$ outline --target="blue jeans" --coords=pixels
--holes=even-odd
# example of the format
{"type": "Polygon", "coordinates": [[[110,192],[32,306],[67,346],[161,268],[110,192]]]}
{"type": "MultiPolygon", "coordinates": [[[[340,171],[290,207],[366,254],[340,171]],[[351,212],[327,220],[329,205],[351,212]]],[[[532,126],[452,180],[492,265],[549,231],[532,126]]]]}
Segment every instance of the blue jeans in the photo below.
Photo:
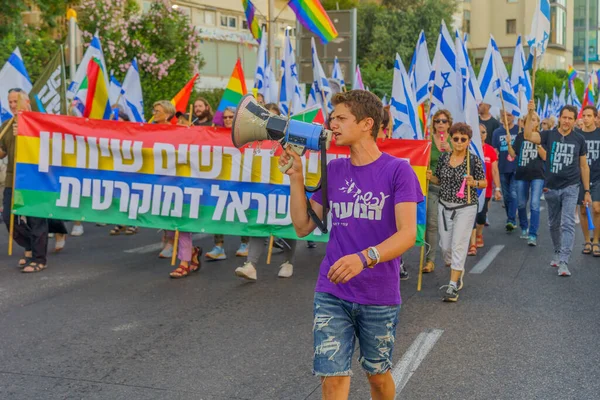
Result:
{"type": "Polygon", "coordinates": [[[510,173],[500,173],[501,188],[505,206],[507,218],[507,223],[512,223],[516,225],[517,201],[517,187],[515,177],[515,173],[514,172],[510,173]]]}
{"type": "Polygon", "coordinates": [[[392,368],[392,355],[400,305],[390,306],[365,305],[349,302],[327,293],[316,292],[314,298],[314,320],[313,329],[314,347],[313,374],[319,376],[351,376],[352,357],[356,340],[358,338],[360,350],[359,362],[364,370],[371,375],[383,374],[392,368]]]}
{"type": "Polygon", "coordinates": [[[535,179],[530,181],[517,180],[518,202],[518,213],[520,224],[520,228],[523,230],[529,230],[529,236],[532,237],[537,238],[537,232],[539,227],[540,215],[540,199],[545,181],[541,179],[535,179]],[[530,219],[528,222],[527,209],[527,204],[530,200],[530,219]]]}
{"type": "Polygon", "coordinates": [[[579,191],[579,184],[575,184],[562,189],[554,190],[550,190],[544,194],[548,208],[548,214],[550,233],[554,248],[554,252],[559,255],[559,261],[568,263],[574,245],[575,229],[575,215],[577,202],[579,191]]]}

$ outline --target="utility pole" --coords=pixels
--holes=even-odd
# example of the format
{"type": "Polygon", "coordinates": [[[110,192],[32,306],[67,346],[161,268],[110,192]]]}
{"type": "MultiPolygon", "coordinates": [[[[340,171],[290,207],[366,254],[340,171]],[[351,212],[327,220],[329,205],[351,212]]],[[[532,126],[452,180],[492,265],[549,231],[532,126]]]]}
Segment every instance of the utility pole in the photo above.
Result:
{"type": "Polygon", "coordinates": [[[267,24],[268,36],[268,51],[269,63],[273,72],[278,76],[277,68],[276,70],[275,66],[275,44],[274,42],[276,25],[275,22],[275,0],[268,0],[267,24]]]}
{"type": "Polygon", "coordinates": [[[587,85],[589,81],[589,38],[590,22],[589,24],[590,17],[590,13],[589,9],[590,7],[589,0],[586,0],[585,23],[585,54],[584,58],[585,64],[585,72],[586,80],[585,84],[587,85]]]}

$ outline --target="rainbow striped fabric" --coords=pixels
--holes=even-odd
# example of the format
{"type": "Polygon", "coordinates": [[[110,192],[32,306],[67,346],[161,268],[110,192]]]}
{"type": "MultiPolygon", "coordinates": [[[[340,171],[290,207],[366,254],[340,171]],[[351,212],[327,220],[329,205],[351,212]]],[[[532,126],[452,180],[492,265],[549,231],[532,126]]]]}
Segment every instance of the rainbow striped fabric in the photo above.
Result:
{"type": "Polygon", "coordinates": [[[258,21],[255,17],[256,9],[253,3],[249,0],[242,0],[242,3],[246,17],[248,27],[252,34],[255,39],[260,43],[262,36],[262,31],[259,25],[258,21]]]}
{"type": "MultiPolygon", "coordinates": [[[[285,238],[296,238],[290,215],[289,178],[278,170],[278,160],[281,149],[279,143],[264,141],[261,148],[234,148],[229,130],[209,127],[185,127],[166,124],[146,124],[99,120],[26,112],[19,115],[15,174],[14,213],[20,215],[136,226],[192,232],[265,237],[271,234],[285,238]]],[[[378,142],[380,149],[396,157],[409,160],[425,193],[426,173],[431,145],[430,141],[390,139],[378,142]]],[[[307,186],[315,186],[320,178],[320,154],[312,152],[306,154],[305,173],[307,186]]],[[[423,243],[425,228],[425,201],[417,206],[418,245],[423,243]]],[[[327,159],[349,157],[349,148],[331,145],[327,159]]],[[[308,240],[327,241],[327,237],[315,230],[308,240]]]]}
{"type": "Polygon", "coordinates": [[[288,4],[295,13],[298,20],[303,26],[306,29],[318,36],[323,44],[326,44],[337,37],[338,33],[325,10],[323,8],[319,0],[291,0],[288,4]]]}
{"type": "Polygon", "coordinates": [[[577,76],[577,73],[575,69],[570,65],[569,64],[567,71],[568,75],[568,79],[569,81],[573,81],[577,76]]]}
{"type": "Polygon", "coordinates": [[[240,58],[238,59],[222,98],[216,111],[212,122],[217,125],[223,125],[222,115],[226,108],[231,107],[236,108],[241,99],[247,92],[246,83],[240,58]]]}
{"type": "Polygon", "coordinates": [[[87,75],[82,84],[79,90],[87,91],[85,106],[83,117],[94,119],[111,119],[111,106],[109,100],[108,88],[106,86],[106,80],[100,62],[97,58],[93,58],[88,64],[87,75]]]}

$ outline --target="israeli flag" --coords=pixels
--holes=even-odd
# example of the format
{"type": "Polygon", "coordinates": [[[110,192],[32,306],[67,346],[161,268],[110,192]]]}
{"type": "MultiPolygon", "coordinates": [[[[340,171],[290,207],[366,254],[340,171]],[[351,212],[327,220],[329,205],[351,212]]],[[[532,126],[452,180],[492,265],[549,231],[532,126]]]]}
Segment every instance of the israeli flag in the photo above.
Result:
{"type": "Polygon", "coordinates": [[[458,31],[455,31],[455,46],[457,53],[457,82],[459,89],[458,93],[459,95],[459,102],[461,106],[461,110],[464,112],[466,101],[466,90],[469,90],[475,99],[476,103],[480,103],[482,98],[478,83],[473,72],[473,68],[468,55],[466,44],[462,39],[458,31]]]}
{"type": "Polygon", "coordinates": [[[312,108],[319,105],[319,100],[318,102],[316,87],[314,81],[313,83],[310,90],[307,101],[306,106],[307,110],[312,108]]]}
{"type": "Polygon", "coordinates": [[[13,117],[13,116],[10,110],[8,99],[8,91],[11,89],[21,89],[28,95],[32,89],[32,84],[19,49],[18,46],[9,57],[7,61],[0,71],[0,123],[1,123],[13,117]]]}
{"type": "Polygon", "coordinates": [[[542,118],[548,118],[550,115],[548,101],[548,95],[546,92],[545,96],[544,103],[542,110],[542,114],[539,116],[542,118]]]}
{"type": "Polygon", "coordinates": [[[579,99],[575,90],[573,81],[569,81],[569,92],[568,101],[567,99],[568,104],[576,106],[579,110],[582,106],[582,105],[579,99]]]}
{"type": "Polygon", "coordinates": [[[365,87],[362,78],[359,65],[356,66],[355,74],[353,82],[352,90],[365,90],[365,87]]]}
{"type": "Polygon", "coordinates": [[[337,56],[334,59],[334,64],[332,72],[332,79],[337,80],[343,88],[344,85],[345,87],[345,82],[343,74],[337,56]]]}
{"type": "Polygon", "coordinates": [[[126,113],[129,117],[131,121],[140,122],[145,122],[144,115],[144,105],[139,70],[136,57],[134,58],[127,72],[123,82],[120,102],[124,107],[126,113]]]}
{"type": "Polygon", "coordinates": [[[265,103],[278,103],[279,86],[275,74],[272,69],[269,62],[265,70],[265,74],[266,80],[265,78],[266,85],[264,97],[265,97],[265,103]]]}
{"type": "Polygon", "coordinates": [[[425,35],[423,29],[419,36],[409,69],[409,76],[411,85],[416,97],[417,104],[420,105],[428,99],[432,66],[429,57],[425,35]]]}
{"type": "Polygon", "coordinates": [[[432,66],[432,71],[430,79],[433,83],[432,92],[432,100],[430,110],[430,115],[433,115],[437,110],[444,109],[448,110],[455,120],[460,119],[460,107],[457,100],[459,98],[457,85],[456,64],[456,53],[453,40],[446,26],[444,20],[442,22],[432,66]]]}
{"type": "Polygon", "coordinates": [[[263,34],[259,45],[257,57],[257,61],[255,73],[255,78],[254,87],[258,89],[258,93],[262,95],[266,98],[265,94],[267,85],[265,76],[268,59],[267,56],[267,35],[263,34]]]}
{"type": "Polygon", "coordinates": [[[313,78],[313,83],[318,101],[322,108],[324,115],[328,115],[333,108],[331,104],[332,93],[327,76],[326,76],[319,60],[314,39],[314,37],[311,37],[311,50],[312,56],[313,78]]]}
{"type": "Polygon", "coordinates": [[[387,106],[388,104],[387,94],[384,94],[384,97],[381,99],[382,103],[383,106],[387,106]]]}
{"type": "MultiPolygon", "coordinates": [[[[78,91],[81,84],[87,75],[88,64],[93,58],[97,58],[100,62],[103,71],[107,71],[106,65],[98,33],[96,33],[93,37],[76,71],[76,73],[67,90],[67,99],[72,100],[78,91]]],[[[106,81],[106,87],[109,88],[108,76],[104,74],[106,81]]]]}
{"type": "Polygon", "coordinates": [[[522,37],[519,36],[516,44],[512,67],[511,78],[511,84],[513,91],[517,94],[520,105],[520,109],[521,115],[526,115],[529,101],[532,97],[532,84],[529,72],[525,70],[525,59],[522,42],[522,37]]]}
{"type": "Polygon", "coordinates": [[[408,75],[398,53],[394,63],[394,72],[392,90],[392,95],[390,105],[390,112],[393,123],[392,137],[406,139],[422,139],[423,135],[419,119],[417,113],[417,104],[408,75]]]}
{"type": "Polygon", "coordinates": [[[304,107],[304,101],[302,97],[302,93],[299,86],[296,61],[289,34],[289,30],[286,30],[286,34],[284,48],[284,57],[281,63],[281,86],[279,100],[279,107],[282,114],[286,116],[290,116],[303,111],[304,107]]]}
{"type": "Polygon", "coordinates": [[[111,107],[115,105],[119,102],[120,102],[121,91],[122,91],[121,83],[111,74],[110,78],[109,89],[109,100],[111,107]]]}
{"type": "Polygon", "coordinates": [[[525,66],[525,70],[530,70],[533,66],[533,61],[535,55],[537,58],[538,63],[545,52],[549,38],[549,34],[551,30],[551,13],[549,0],[537,0],[536,8],[533,17],[530,35],[527,38],[528,45],[530,48],[530,54],[525,66]]]}

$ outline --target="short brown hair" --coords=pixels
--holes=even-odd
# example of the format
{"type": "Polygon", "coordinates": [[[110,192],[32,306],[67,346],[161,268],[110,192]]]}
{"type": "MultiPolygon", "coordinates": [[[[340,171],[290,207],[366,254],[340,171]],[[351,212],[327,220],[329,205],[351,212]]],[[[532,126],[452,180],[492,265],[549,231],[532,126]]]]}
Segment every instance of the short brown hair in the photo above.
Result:
{"type": "Polygon", "coordinates": [[[432,133],[437,133],[435,126],[434,120],[438,118],[441,115],[445,115],[449,122],[449,126],[452,126],[453,122],[453,120],[451,114],[448,110],[444,109],[441,109],[436,112],[435,113],[431,119],[432,133]]]}
{"type": "Polygon", "coordinates": [[[588,105],[587,105],[583,108],[582,112],[589,109],[590,110],[592,110],[594,117],[597,117],[598,113],[598,109],[594,106],[590,104],[588,105]]]}
{"type": "Polygon", "coordinates": [[[451,126],[449,130],[449,134],[451,137],[455,134],[457,133],[465,135],[467,135],[471,140],[472,136],[472,130],[470,126],[465,123],[459,122],[451,126]]]}
{"type": "Polygon", "coordinates": [[[372,136],[376,141],[383,117],[383,106],[381,100],[373,93],[363,90],[352,90],[345,92],[340,92],[334,95],[332,99],[332,105],[334,106],[344,104],[350,109],[351,114],[355,117],[358,123],[366,118],[370,118],[373,119],[372,136]]]}

